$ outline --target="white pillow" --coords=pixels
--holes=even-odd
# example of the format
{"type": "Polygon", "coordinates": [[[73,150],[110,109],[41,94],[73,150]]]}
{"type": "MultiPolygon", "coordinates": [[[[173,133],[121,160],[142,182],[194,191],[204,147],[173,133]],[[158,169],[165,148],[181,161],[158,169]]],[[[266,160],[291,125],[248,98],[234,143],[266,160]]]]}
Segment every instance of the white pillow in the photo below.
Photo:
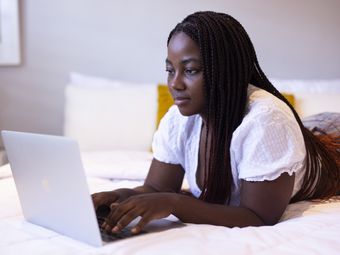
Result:
{"type": "Polygon", "coordinates": [[[278,90],[282,92],[293,93],[301,93],[299,92],[306,93],[304,92],[311,93],[340,93],[340,79],[318,80],[308,80],[286,79],[276,79],[274,78],[269,80],[272,82],[272,83],[278,90]]]}
{"type": "Polygon", "coordinates": [[[295,108],[298,113],[300,117],[304,117],[323,112],[340,112],[340,79],[328,80],[292,80],[274,79],[270,79],[273,84],[279,91],[293,94],[295,99],[295,108]]]}
{"type": "Polygon", "coordinates": [[[340,112],[340,93],[304,93],[300,92],[298,93],[294,93],[295,101],[295,108],[298,113],[300,117],[306,117],[311,115],[320,113],[325,112],[340,112]]]}
{"type": "Polygon", "coordinates": [[[152,139],[156,126],[157,98],[157,88],[156,84],[141,84],[121,83],[121,86],[82,86],[70,84],[66,86],[65,93],[64,135],[78,140],[81,150],[109,150],[122,149],[145,150],[150,150],[152,139]]]}

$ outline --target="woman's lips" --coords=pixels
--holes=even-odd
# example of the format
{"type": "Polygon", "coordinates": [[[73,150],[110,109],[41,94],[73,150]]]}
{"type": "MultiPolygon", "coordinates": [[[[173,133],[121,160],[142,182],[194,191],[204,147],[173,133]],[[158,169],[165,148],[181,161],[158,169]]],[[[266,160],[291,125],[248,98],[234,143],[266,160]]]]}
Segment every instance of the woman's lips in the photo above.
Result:
{"type": "Polygon", "coordinates": [[[182,106],[189,102],[190,100],[190,98],[186,97],[178,97],[176,98],[175,99],[175,104],[178,106],[182,106]]]}

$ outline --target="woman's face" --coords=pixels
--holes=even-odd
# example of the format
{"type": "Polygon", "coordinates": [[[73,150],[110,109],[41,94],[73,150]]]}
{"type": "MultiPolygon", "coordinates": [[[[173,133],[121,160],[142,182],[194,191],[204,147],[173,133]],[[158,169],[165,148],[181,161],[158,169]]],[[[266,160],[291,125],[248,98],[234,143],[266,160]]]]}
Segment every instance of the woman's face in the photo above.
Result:
{"type": "Polygon", "coordinates": [[[206,104],[203,76],[202,62],[199,48],[193,40],[183,32],[179,32],[174,35],[169,42],[168,47],[168,53],[166,61],[166,70],[168,73],[168,86],[176,105],[177,105],[182,115],[187,116],[195,114],[204,115],[206,104]]]}

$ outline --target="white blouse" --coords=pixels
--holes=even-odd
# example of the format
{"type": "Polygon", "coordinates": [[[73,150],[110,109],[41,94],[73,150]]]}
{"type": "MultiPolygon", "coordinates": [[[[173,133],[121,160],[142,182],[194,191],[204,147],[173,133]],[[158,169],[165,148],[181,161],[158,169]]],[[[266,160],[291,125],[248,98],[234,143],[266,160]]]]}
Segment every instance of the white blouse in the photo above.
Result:
{"type": "MultiPolygon", "coordinates": [[[[292,112],[286,104],[274,96],[267,92],[252,85],[248,85],[248,99],[245,115],[240,125],[233,133],[230,149],[232,175],[234,183],[231,196],[231,205],[238,205],[240,201],[240,191],[241,179],[248,181],[256,181],[273,180],[279,177],[282,173],[295,174],[295,180],[292,196],[294,196],[300,188],[304,172],[303,164],[306,156],[305,146],[301,130],[292,112]]],[[[199,197],[201,193],[196,181],[196,173],[198,164],[199,144],[202,121],[200,115],[185,116],[181,115],[177,106],[172,106],[161,121],[159,127],[154,136],[152,147],[155,159],[164,163],[179,164],[183,167],[191,191],[194,196],[199,197]]]]}

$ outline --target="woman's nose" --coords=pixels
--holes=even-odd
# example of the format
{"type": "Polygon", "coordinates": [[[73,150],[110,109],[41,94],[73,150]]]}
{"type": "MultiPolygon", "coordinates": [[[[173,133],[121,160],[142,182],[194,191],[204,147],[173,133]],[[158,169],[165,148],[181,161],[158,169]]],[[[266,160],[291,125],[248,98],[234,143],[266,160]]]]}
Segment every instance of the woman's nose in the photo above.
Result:
{"type": "Polygon", "coordinates": [[[170,87],[175,90],[181,90],[185,89],[185,84],[183,80],[183,77],[178,73],[174,75],[173,79],[171,79],[170,83],[170,87]]]}

